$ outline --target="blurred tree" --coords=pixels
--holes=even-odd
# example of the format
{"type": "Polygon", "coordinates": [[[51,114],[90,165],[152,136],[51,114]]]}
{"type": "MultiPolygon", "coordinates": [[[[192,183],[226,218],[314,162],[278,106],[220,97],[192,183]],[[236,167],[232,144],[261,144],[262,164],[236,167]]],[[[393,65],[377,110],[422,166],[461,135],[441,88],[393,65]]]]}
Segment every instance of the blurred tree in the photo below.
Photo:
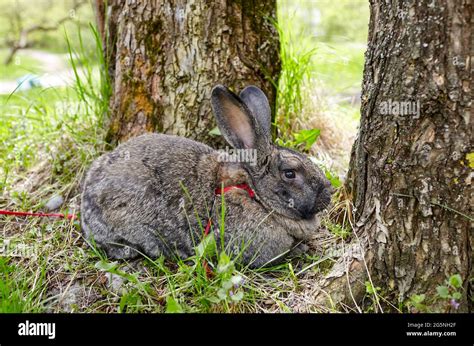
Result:
{"type": "Polygon", "coordinates": [[[369,17],[367,0],[336,1],[337,2],[324,0],[322,1],[315,1],[315,6],[320,12],[320,22],[318,28],[321,30],[316,35],[320,36],[322,41],[331,42],[338,41],[361,42],[366,42],[367,38],[367,18],[369,17]]]}
{"type": "Polygon", "coordinates": [[[280,69],[278,34],[267,18],[276,16],[276,0],[266,1],[241,0],[237,1],[208,1],[200,0],[186,1],[170,0],[157,2],[148,0],[137,2],[114,0],[107,1],[97,0],[95,4],[99,29],[102,35],[114,92],[110,102],[111,110],[111,122],[107,140],[111,142],[121,141],[145,132],[153,131],[184,136],[208,143],[221,141],[218,137],[214,137],[208,133],[215,125],[209,102],[210,91],[215,84],[219,83],[238,90],[249,84],[255,84],[266,92],[273,107],[276,92],[271,80],[276,80],[280,69]]]}
{"type": "MultiPolygon", "coordinates": [[[[57,2],[50,0],[39,0],[35,2],[35,6],[31,6],[31,1],[27,0],[0,0],[0,35],[3,39],[0,42],[0,47],[6,47],[8,50],[4,62],[6,65],[10,64],[18,51],[22,49],[31,48],[36,48],[66,52],[67,47],[63,29],[70,25],[83,27],[87,27],[87,23],[92,19],[92,11],[90,6],[83,6],[88,2],[84,0],[65,0],[61,2],[57,2]]],[[[82,39],[84,44],[91,45],[93,42],[93,37],[86,32],[82,39]]]]}
{"type": "Polygon", "coordinates": [[[369,14],[368,0],[345,0],[341,1],[321,0],[279,0],[279,11],[287,17],[291,23],[291,27],[285,27],[285,31],[296,38],[301,31],[305,31],[308,38],[324,42],[336,42],[340,41],[347,42],[366,43],[367,39],[367,29],[369,14]]]}
{"type": "MultiPolygon", "coordinates": [[[[383,287],[385,298],[391,294],[401,302],[416,294],[426,294],[426,299],[435,297],[438,287],[454,274],[460,274],[463,282],[459,311],[472,311],[473,256],[472,207],[473,203],[472,174],[472,67],[470,63],[473,38],[472,16],[474,12],[470,1],[426,0],[417,2],[392,0],[384,3],[372,0],[368,42],[363,83],[360,130],[353,148],[351,163],[346,186],[353,200],[355,231],[365,248],[365,262],[360,258],[345,258],[353,285],[348,300],[359,295],[359,299],[367,292],[364,282],[370,278],[366,274],[367,267],[375,286],[383,287]]],[[[450,309],[450,304],[446,298],[430,302],[440,309],[450,309]]],[[[343,276],[338,284],[347,289],[347,278],[343,276]]],[[[452,311],[457,305],[452,302],[452,311]]],[[[337,281],[332,281],[333,289],[337,281]]]]}

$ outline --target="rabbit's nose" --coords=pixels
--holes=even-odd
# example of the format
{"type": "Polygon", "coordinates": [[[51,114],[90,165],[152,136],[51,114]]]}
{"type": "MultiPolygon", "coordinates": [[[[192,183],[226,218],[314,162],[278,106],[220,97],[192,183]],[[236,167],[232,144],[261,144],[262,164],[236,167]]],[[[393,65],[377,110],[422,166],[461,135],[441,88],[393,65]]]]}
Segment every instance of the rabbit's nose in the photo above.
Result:
{"type": "Polygon", "coordinates": [[[334,191],[334,189],[330,183],[327,185],[325,184],[321,184],[316,193],[316,195],[314,207],[314,213],[317,213],[327,208],[329,205],[331,201],[331,196],[334,191]]]}
{"type": "Polygon", "coordinates": [[[299,209],[300,212],[303,219],[310,219],[317,213],[315,209],[315,205],[307,205],[299,209]]]}

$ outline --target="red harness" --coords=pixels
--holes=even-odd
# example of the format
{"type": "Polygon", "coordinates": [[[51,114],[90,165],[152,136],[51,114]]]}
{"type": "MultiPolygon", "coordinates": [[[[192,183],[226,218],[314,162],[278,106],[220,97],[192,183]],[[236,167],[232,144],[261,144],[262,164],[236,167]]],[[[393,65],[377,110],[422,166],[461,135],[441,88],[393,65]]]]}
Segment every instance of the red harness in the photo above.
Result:
{"type": "MultiPolygon", "coordinates": [[[[248,193],[250,198],[255,198],[255,193],[246,183],[242,183],[244,184],[232,185],[225,187],[220,187],[215,189],[215,196],[220,195],[229,191],[233,189],[240,189],[244,190],[248,193]]],[[[202,264],[205,270],[207,278],[211,278],[215,275],[214,274],[212,270],[209,266],[206,260],[203,260],[202,264]]],[[[209,234],[212,224],[212,218],[209,218],[206,225],[204,232],[204,236],[207,236],[209,234]]]]}
{"type": "Polygon", "coordinates": [[[253,199],[255,196],[255,194],[253,190],[245,183],[241,184],[235,185],[231,185],[223,188],[216,188],[215,191],[215,195],[220,195],[220,194],[228,192],[230,190],[235,189],[235,188],[244,190],[248,192],[249,196],[249,197],[253,199]]]}
{"type": "MultiPolygon", "coordinates": [[[[246,183],[242,183],[242,184],[235,185],[231,185],[226,187],[220,187],[215,189],[215,195],[221,195],[222,193],[226,194],[225,193],[233,189],[240,189],[244,190],[248,193],[250,198],[255,198],[255,193],[246,183]]],[[[213,219],[209,218],[204,231],[204,235],[208,235],[212,224],[212,220],[213,219]]]]}

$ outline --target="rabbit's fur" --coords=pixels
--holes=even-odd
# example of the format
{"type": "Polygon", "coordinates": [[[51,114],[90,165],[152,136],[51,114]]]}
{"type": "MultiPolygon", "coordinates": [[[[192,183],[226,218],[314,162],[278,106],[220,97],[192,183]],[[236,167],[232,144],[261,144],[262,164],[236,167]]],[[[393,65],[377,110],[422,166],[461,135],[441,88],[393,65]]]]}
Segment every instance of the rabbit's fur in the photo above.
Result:
{"type": "Polygon", "coordinates": [[[211,102],[218,125],[225,139],[236,149],[256,149],[256,165],[246,162],[230,162],[229,157],[203,144],[186,138],[161,134],[147,134],[132,139],[100,157],[91,166],[84,181],[81,208],[82,228],[87,238],[91,239],[112,258],[133,258],[141,253],[153,258],[163,255],[167,257],[179,256],[184,259],[193,255],[195,246],[200,242],[208,217],[212,217],[212,230],[219,245],[220,240],[221,196],[215,196],[216,187],[246,183],[255,191],[255,199],[251,198],[246,190],[232,189],[225,193],[225,226],[224,241],[226,248],[235,255],[240,254],[242,262],[253,267],[261,266],[285,253],[316,232],[319,225],[319,219],[316,214],[328,205],[330,200],[330,184],[321,171],[305,156],[295,151],[277,146],[271,142],[270,125],[270,109],[267,99],[261,90],[253,86],[247,87],[237,96],[221,85],[212,90],[211,102]]]}

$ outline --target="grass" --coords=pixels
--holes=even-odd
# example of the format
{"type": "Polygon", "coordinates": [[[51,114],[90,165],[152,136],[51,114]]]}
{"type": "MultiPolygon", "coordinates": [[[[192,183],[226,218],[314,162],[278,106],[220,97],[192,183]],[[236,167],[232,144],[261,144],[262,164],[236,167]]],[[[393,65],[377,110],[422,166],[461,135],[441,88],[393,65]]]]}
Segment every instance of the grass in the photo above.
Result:
{"type": "Polygon", "coordinates": [[[41,302],[45,287],[43,286],[46,269],[44,261],[37,264],[35,275],[31,275],[26,268],[22,268],[18,269],[16,264],[10,264],[11,260],[6,257],[0,257],[0,313],[11,313],[24,311],[35,312],[41,312],[41,302]]]}
{"type": "MultiPolygon", "coordinates": [[[[163,258],[153,259],[146,258],[134,261],[111,261],[93,244],[87,244],[82,236],[79,224],[74,221],[58,219],[24,219],[1,216],[0,221],[2,231],[0,248],[9,254],[0,258],[0,312],[169,312],[312,312],[335,311],[336,307],[330,309],[312,303],[315,278],[329,271],[336,258],[329,252],[333,245],[352,237],[346,220],[328,219],[312,245],[312,253],[272,267],[256,270],[241,266],[222,249],[216,248],[214,239],[207,237],[197,244],[195,255],[187,260],[168,261],[163,258]],[[204,258],[213,270],[214,276],[207,276],[204,258]]],[[[55,195],[62,195],[65,201],[61,209],[62,213],[79,212],[79,185],[85,171],[92,161],[108,148],[104,140],[109,97],[111,90],[97,32],[92,28],[92,35],[96,41],[96,49],[91,52],[79,33],[76,37],[67,37],[66,41],[77,83],[71,87],[43,89],[36,88],[0,97],[0,209],[35,211],[42,210],[48,199],[55,195]]],[[[314,103],[311,86],[317,69],[325,83],[335,90],[342,83],[331,82],[331,78],[324,79],[324,71],[330,73],[331,67],[325,68],[313,58],[324,53],[324,49],[312,49],[310,40],[299,46],[294,45],[295,39],[281,30],[283,55],[283,76],[279,82],[279,117],[276,121],[281,133],[286,133],[294,145],[309,145],[303,131],[311,121],[314,103]]],[[[347,75],[348,86],[354,85],[358,71],[351,67],[347,75]]],[[[355,117],[348,105],[344,106],[347,117],[355,117]]],[[[319,133],[311,132],[309,137],[319,142],[319,133]]],[[[326,136],[326,129],[321,126],[321,137],[326,136]]],[[[340,206],[337,215],[343,215],[344,206],[340,206]]]]}
{"type": "MultiPolygon", "coordinates": [[[[2,261],[0,285],[3,304],[1,308],[3,312],[127,312],[246,312],[293,311],[303,308],[298,305],[307,300],[306,289],[312,288],[312,277],[332,260],[327,259],[308,269],[303,270],[319,259],[310,257],[259,270],[252,270],[238,265],[222,251],[212,246],[213,242],[207,238],[197,246],[196,255],[184,261],[180,260],[171,262],[159,258],[155,260],[147,258],[129,263],[125,261],[115,262],[107,259],[99,250],[84,243],[77,224],[63,220],[43,222],[37,219],[21,221],[11,218],[3,222],[4,229],[9,235],[9,241],[29,250],[18,257],[10,257],[7,271],[2,261]],[[213,277],[208,277],[202,261],[206,258],[214,273],[213,277]],[[112,283],[119,281],[118,288],[112,283]]],[[[324,307],[312,306],[305,311],[328,311],[324,307]]],[[[8,250],[12,253],[19,253],[12,244],[8,250]]]]}
{"type": "MultiPolygon", "coordinates": [[[[68,202],[61,212],[78,212],[78,187],[85,170],[94,158],[106,149],[106,144],[101,140],[104,136],[102,124],[106,115],[109,88],[106,80],[97,80],[98,66],[89,62],[100,61],[100,46],[93,52],[82,50],[80,44],[78,53],[84,57],[81,69],[72,66],[81,82],[73,87],[41,89],[37,88],[2,96],[0,100],[0,188],[1,192],[0,209],[35,211],[40,210],[51,196],[59,194],[68,202]]],[[[78,264],[87,252],[80,248],[81,237],[78,225],[70,222],[53,220],[17,219],[10,216],[0,219],[3,233],[0,246],[10,255],[18,250],[12,245],[8,249],[5,244],[18,244],[30,251],[32,256],[2,257],[1,281],[3,311],[59,311],[60,307],[51,308],[51,303],[55,302],[60,306],[64,277],[73,270],[73,277],[79,273],[84,263],[78,264]]]]}
{"type": "Polygon", "coordinates": [[[290,146],[295,142],[294,134],[298,131],[297,121],[303,119],[303,108],[305,99],[308,97],[307,90],[307,86],[311,79],[312,69],[312,59],[316,53],[317,49],[305,35],[303,30],[299,31],[293,27],[294,21],[290,15],[278,7],[278,21],[271,21],[278,31],[280,42],[281,73],[277,85],[277,97],[276,104],[277,112],[275,120],[275,124],[278,129],[278,137],[281,145],[290,146]],[[296,35],[299,40],[294,40],[296,35]]]}

